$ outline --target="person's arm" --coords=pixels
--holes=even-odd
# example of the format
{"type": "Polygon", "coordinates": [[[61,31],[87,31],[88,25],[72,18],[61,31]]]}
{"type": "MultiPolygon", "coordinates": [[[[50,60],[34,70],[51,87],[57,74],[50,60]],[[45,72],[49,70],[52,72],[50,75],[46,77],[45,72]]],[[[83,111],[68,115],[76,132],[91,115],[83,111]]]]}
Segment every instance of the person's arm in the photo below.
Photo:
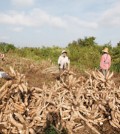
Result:
{"type": "Polygon", "coordinates": [[[102,55],[100,61],[100,69],[103,69],[104,67],[104,55],[102,55]]]}
{"type": "Polygon", "coordinates": [[[58,65],[60,68],[61,62],[61,57],[59,57],[58,60],[58,65]]]}
{"type": "Polygon", "coordinates": [[[5,56],[4,55],[4,54],[0,54],[0,57],[3,61],[5,56]]]}
{"type": "Polygon", "coordinates": [[[111,56],[109,54],[109,63],[108,70],[110,68],[111,64],[111,56]]]}

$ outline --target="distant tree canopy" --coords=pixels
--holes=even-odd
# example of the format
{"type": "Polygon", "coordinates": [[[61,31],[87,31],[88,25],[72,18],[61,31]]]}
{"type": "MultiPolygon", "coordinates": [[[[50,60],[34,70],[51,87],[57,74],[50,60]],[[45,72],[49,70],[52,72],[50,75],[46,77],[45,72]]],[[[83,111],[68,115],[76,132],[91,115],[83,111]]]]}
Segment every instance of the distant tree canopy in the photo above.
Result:
{"type": "Polygon", "coordinates": [[[120,40],[117,44],[118,47],[120,47],[120,40]]]}
{"type": "Polygon", "coordinates": [[[96,38],[92,36],[93,37],[86,37],[83,39],[79,39],[76,41],[71,42],[73,43],[69,43],[67,49],[68,49],[70,54],[69,54],[71,61],[74,61],[74,64],[78,66],[78,67],[84,69],[82,70],[89,68],[95,68],[99,67],[100,58],[102,51],[105,47],[108,47],[109,48],[109,52],[112,57],[112,63],[111,70],[113,70],[119,72],[120,72],[120,42],[118,42],[116,47],[113,47],[111,43],[111,41],[102,45],[98,45],[95,41],[96,38]]]}
{"type": "Polygon", "coordinates": [[[89,46],[93,46],[96,45],[95,40],[96,38],[92,36],[90,37],[86,37],[83,39],[78,39],[77,41],[73,41],[73,42],[68,44],[68,46],[73,45],[73,46],[77,45],[83,47],[89,46]]]}
{"type": "MultiPolygon", "coordinates": [[[[99,67],[99,65],[102,49],[103,51],[104,47],[108,47],[109,48],[109,52],[112,58],[112,63],[111,70],[118,72],[120,72],[120,42],[117,43],[116,46],[113,47],[111,43],[111,41],[107,43],[102,45],[98,45],[95,41],[96,38],[92,36],[90,37],[86,37],[83,39],[78,39],[78,40],[68,44],[69,45],[65,48],[68,52],[68,55],[71,61],[71,65],[75,66],[76,67],[80,70],[82,71],[88,69],[94,69],[99,67]]],[[[14,54],[19,57],[23,57],[33,59],[37,61],[45,60],[50,59],[53,63],[57,64],[57,61],[60,54],[63,49],[63,48],[55,46],[49,47],[37,47],[39,48],[30,47],[18,48],[13,45],[14,44],[4,43],[0,43],[0,52],[5,53],[9,53],[14,55],[14,54]]]]}
{"type": "Polygon", "coordinates": [[[15,50],[17,48],[12,44],[1,42],[0,45],[0,51],[4,52],[5,53],[6,53],[11,50],[15,50]]]}

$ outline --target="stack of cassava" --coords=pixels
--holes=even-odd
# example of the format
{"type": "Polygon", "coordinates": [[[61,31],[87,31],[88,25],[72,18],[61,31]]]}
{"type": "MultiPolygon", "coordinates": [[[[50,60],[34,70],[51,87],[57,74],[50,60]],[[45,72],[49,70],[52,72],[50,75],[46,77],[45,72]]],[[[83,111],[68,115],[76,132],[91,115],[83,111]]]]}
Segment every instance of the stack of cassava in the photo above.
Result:
{"type": "Polygon", "coordinates": [[[73,134],[82,129],[86,124],[93,131],[98,134],[100,134],[99,130],[96,129],[96,126],[100,125],[104,125],[104,121],[109,121],[110,124],[117,129],[120,129],[120,87],[116,87],[115,83],[111,79],[114,73],[108,73],[105,80],[103,75],[98,71],[94,71],[90,73],[87,72],[88,78],[81,76],[78,78],[73,75],[66,75],[66,81],[62,80],[62,76],[60,81],[57,81],[50,84],[44,84],[42,88],[33,87],[29,87],[28,83],[26,82],[25,75],[19,73],[10,68],[12,74],[16,79],[12,81],[7,81],[0,89],[0,133],[5,134],[43,134],[44,129],[51,124],[53,125],[57,132],[61,132],[64,127],[68,130],[68,134],[73,134]]]}

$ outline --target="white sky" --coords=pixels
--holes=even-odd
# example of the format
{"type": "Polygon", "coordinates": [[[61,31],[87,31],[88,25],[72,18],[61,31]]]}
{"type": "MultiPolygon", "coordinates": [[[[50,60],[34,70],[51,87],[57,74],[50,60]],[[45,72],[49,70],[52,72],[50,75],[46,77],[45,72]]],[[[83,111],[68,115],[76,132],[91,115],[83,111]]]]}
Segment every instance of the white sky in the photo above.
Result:
{"type": "Polygon", "coordinates": [[[114,45],[120,41],[120,0],[99,0],[101,1],[95,0],[2,0],[0,4],[0,42],[6,42],[15,44],[17,46],[35,46],[35,47],[56,45],[61,46],[67,46],[69,42],[88,36],[95,36],[97,44],[104,44],[110,41],[114,45]]]}

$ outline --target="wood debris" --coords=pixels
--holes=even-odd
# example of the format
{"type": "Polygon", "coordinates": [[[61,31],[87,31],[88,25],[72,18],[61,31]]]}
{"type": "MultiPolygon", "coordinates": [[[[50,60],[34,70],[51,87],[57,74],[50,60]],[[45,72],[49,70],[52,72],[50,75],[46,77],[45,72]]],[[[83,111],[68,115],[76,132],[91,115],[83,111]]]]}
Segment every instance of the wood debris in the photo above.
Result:
{"type": "Polygon", "coordinates": [[[117,87],[112,79],[113,73],[108,73],[106,79],[100,71],[94,71],[90,73],[87,72],[88,78],[79,77],[78,79],[75,75],[69,75],[66,81],[58,81],[51,83],[51,85],[44,84],[42,88],[33,87],[29,87],[28,83],[26,82],[25,75],[20,73],[16,71],[12,68],[9,69],[14,77],[15,75],[15,80],[11,81],[7,81],[0,89],[0,128],[0,133],[5,134],[42,134],[45,127],[50,124],[53,124],[55,128],[60,131],[59,126],[67,128],[69,134],[73,134],[82,128],[86,125],[92,129],[96,134],[100,134],[99,130],[95,127],[99,125],[104,125],[104,123],[107,119],[111,125],[120,130],[120,87],[117,87]]]}

